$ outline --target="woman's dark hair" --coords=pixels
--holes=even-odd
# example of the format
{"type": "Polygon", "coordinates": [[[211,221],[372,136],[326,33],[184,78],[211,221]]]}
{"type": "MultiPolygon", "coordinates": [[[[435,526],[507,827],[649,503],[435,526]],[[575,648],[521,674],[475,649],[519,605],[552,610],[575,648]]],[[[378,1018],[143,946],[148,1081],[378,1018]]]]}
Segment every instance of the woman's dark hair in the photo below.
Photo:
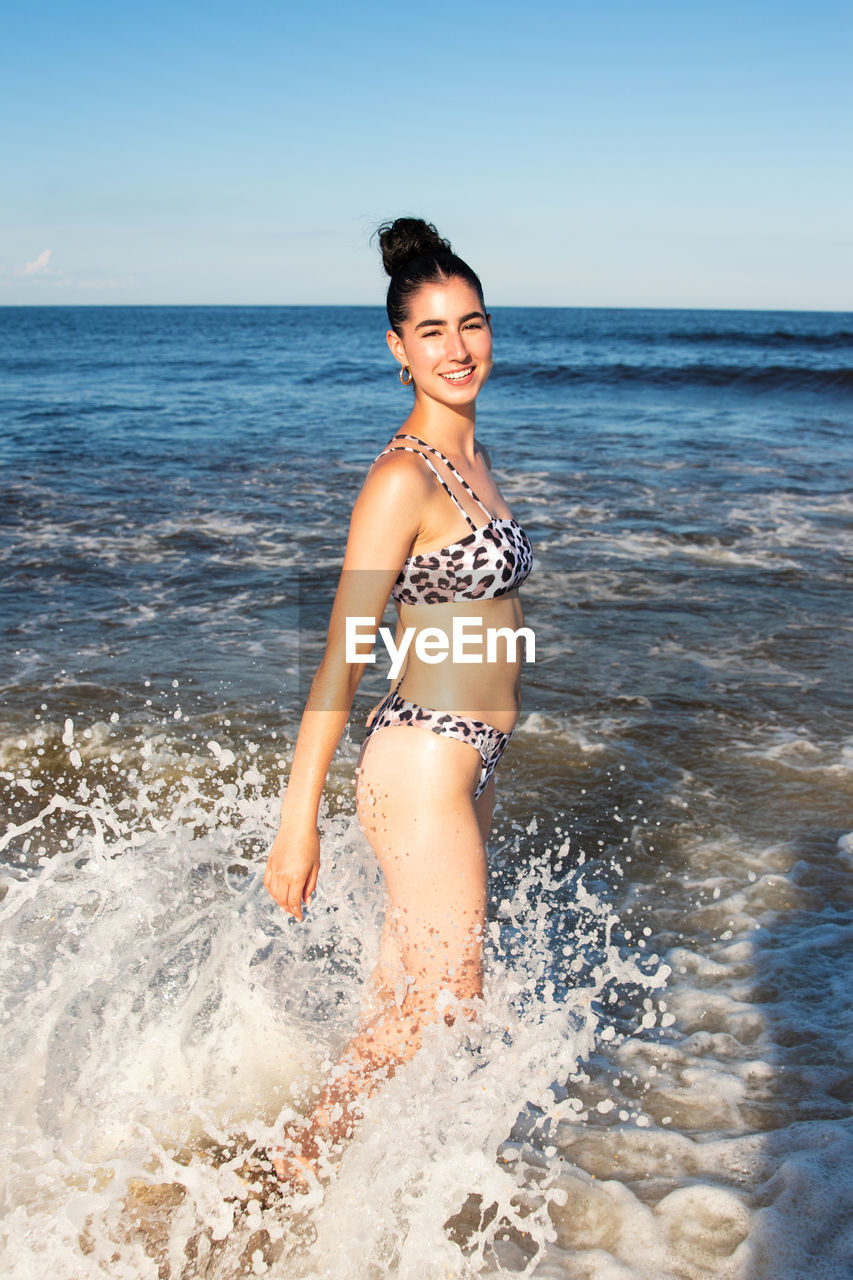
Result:
{"type": "Polygon", "coordinates": [[[435,226],[419,218],[403,217],[380,226],[376,232],[385,269],[391,278],[386,301],[389,323],[398,335],[408,316],[412,297],[423,285],[443,282],[453,278],[463,279],[477,291],[485,312],[485,305],[481,282],[472,269],[453,252],[449,241],[440,236],[435,226]]]}

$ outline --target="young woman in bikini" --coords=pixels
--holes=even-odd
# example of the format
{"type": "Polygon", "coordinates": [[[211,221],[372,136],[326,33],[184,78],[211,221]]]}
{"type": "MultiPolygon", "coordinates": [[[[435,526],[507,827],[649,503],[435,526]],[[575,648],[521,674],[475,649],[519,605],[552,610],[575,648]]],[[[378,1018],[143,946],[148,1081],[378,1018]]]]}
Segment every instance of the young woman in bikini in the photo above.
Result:
{"type": "Polygon", "coordinates": [[[508,641],[477,651],[478,629],[516,633],[523,623],[518,588],[531,570],[530,542],[506,506],[490,471],[486,451],[475,441],[475,403],[492,367],[492,332],[479,280],[430,224],[405,217],[380,228],[379,239],[389,283],[387,342],[400,367],[400,381],[413,387],[414,405],[400,430],[373,464],[355,504],[325,651],[305,707],[281,814],[281,825],[269,855],[264,884],[276,902],[299,921],[315,889],[320,865],[318,810],[330,762],[345,726],[365,663],[347,662],[347,619],[373,617],[379,625],[390,593],[398,607],[398,635],[415,628],[401,680],[371,715],[357,770],[357,814],[385,876],[387,911],[372,991],[358,1029],[303,1129],[288,1133],[288,1147],[273,1158],[279,1177],[291,1178],[300,1167],[315,1170],[322,1156],[353,1128],[360,1098],[417,1051],[427,1024],[460,1010],[471,1016],[481,995],[487,876],[485,847],[494,803],[493,772],[518,718],[521,653],[508,641]],[[436,661],[436,629],[452,649],[454,622],[466,632],[463,661],[436,661]]]}

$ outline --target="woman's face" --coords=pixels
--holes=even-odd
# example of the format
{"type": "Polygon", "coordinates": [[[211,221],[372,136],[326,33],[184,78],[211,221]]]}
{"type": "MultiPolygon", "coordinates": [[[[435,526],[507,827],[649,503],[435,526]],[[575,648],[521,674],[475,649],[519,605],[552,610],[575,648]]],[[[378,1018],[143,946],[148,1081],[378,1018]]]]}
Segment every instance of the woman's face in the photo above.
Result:
{"type": "Polygon", "coordinates": [[[492,337],[489,318],[475,288],[459,278],[453,278],[445,283],[424,285],[413,297],[401,336],[389,329],[387,336],[388,344],[396,359],[410,368],[417,392],[450,407],[461,408],[473,402],[489,375],[492,365],[492,337]]]}

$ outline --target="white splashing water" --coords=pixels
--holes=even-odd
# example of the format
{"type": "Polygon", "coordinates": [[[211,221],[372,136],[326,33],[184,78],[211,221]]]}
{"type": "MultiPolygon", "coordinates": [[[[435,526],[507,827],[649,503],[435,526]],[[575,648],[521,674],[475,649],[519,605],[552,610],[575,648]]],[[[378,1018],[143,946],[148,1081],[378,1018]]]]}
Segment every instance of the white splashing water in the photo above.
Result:
{"type": "MultiPolygon", "coordinates": [[[[275,1146],[286,1117],[305,1108],[355,1025],[360,994],[375,960],[383,905],[373,856],[351,816],[342,811],[324,816],[322,886],[302,927],[287,919],[263,893],[261,849],[272,834],[272,813],[257,766],[223,775],[220,751],[211,767],[183,777],[176,799],[166,802],[156,778],[117,803],[78,775],[77,792],[54,796],[3,839],[20,854],[7,870],[2,920],[2,1092],[7,1158],[2,1190],[4,1275],[20,1280],[46,1275],[170,1280],[267,1274],[301,1280],[436,1280],[517,1275],[615,1280],[793,1280],[811,1243],[794,1206],[812,1204],[814,1239],[833,1238],[817,1276],[842,1277],[852,1252],[842,1210],[851,1170],[852,1135],[836,1122],[795,1123],[770,1135],[748,1131],[741,1113],[771,1068],[762,1047],[763,1022],[742,983],[757,911],[788,881],[767,866],[783,867],[781,851],[737,851],[741,865],[751,864],[748,892],[717,879],[707,907],[727,925],[710,944],[671,946],[663,959],[631,946],[598,866],[558,872],[562,857],[539,853],[534,821],[495,881],[485,997],[479,1022],[435,1027],[416,1057],[368,1101],[361,1128],[322,1189],[269,1202],[239,1173],[247,1150],[275,1146]],[[59,817],[67,839],[39,858],[38,841],[59,817]]],[[[703,865],[725,866],[728,850],[702,848],[703,865]]]]}
{"type": "Polygon", "coordinates": [[[271,1273],[308,1277],[476,1275],[500,1266],[501,1250],[531,1269],[554,1232],[548,1208],[566,1198],[550,1174],[529,1164],[507,1140],[526,1105],[554,1101],[549,1085],[568,1076],[591,1049],[597,1020],[592,1004],[613,980],[660,983],[620,957],[607,935],[614,918],[589,892],[584,905],[603,957],[584,986],[559,997],[548,979],[557,880],[544,861],[532,862],[492,924],[486,998],[478,1025],[435,1029],[416,1058],[370,1100],[364,1122],[324,1192],[270,1209],[233,1199],[242,1186],[222,1150],[274,1143],[279,1116],[307,1099],[354,1026],[360,991],[372,967],[381,924],[382,896],[371,852],[351,816],[324,818],[324,875],[311,915],[301,928],[278,911],[261,889],[262,864],[241,856],[247,840],[270,837],[270,806],[259,798],[257,770],[233,783],[223,783],[213,804],[190,775],[173,812],[165,816],[144,789],[119,813],[100,788],[81,787],[86,800],[56,794],[37,817],[6,834],[29,847],[47,818],[62,813],[75,837],[65,848],[10,876],[3,906],[2,1012],[6,1047],[2,1088],[10,1162],[4,1193],[6,1274],[16,1277],[50,1274],[135,1276],[271,1273]]]}

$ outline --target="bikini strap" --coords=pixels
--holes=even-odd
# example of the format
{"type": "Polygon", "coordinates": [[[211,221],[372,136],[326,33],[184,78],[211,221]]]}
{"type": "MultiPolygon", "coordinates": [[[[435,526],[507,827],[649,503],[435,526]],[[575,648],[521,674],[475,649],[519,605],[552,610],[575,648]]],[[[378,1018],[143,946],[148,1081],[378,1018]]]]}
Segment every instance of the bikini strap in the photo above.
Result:
{"type": "Polygon", "coordinates": [[[493,519],[492,514],[465,479],[459,473],[447,457],[437,449],[411,434],[399,432],[393,439],[407,439],[413,441],[437,456],[448,468],[453,476],[475,501],[490,521],[493,519]]]}
{"type": "Polygon", "coordinates": [[[405,451],[420,457],[432,472],[439,483],[454,503],[472,530],[476,531],[477,527],[453,492],[442,477],[433,462],[420,451],[409,446],[388,447],[377,457],[382,457],[392,452],[400,452],[405,451]]]}

